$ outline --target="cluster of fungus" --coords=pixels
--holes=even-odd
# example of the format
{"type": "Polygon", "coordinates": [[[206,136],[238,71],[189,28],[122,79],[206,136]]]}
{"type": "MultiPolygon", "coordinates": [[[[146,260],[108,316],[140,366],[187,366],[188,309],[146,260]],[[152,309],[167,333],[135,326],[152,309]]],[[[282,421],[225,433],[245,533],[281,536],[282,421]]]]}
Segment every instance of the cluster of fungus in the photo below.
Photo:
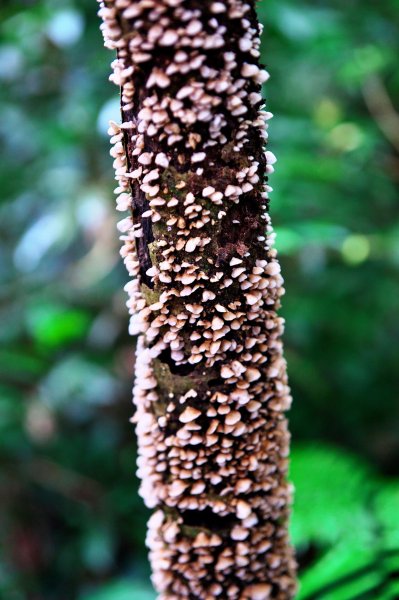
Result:
{"type": "Polygon", "coordinates": [[[294,596],[295,563],[286,530],[290,493],[286,477],[289,438],[284,414],[291,404],[281,340],[283,321],[277,314],[283,289],[268,212],[268,195],[271,189],[265,182],[276,158],[264,148],[270,114],[264,109],[260,86],[269,76],[259,65],[260,28],[252,0],[103,0],[99,11],[106,46],[118,52],[110,79],[121,88],[122,124],[111,123],[110,130],[117,182],[117,209],[129,213],[118,225],[123,243],[121,252],[131,279],[127,285],[131,334],[138,334],[134,397],[139,448],[138,473],[141,479],[141,493],[148,507],[156,509],[149,522],[148,541],[154,584],[161,600],[183,598],[210,600],[214,598],[241,600],[288,599],[294,596]]]}

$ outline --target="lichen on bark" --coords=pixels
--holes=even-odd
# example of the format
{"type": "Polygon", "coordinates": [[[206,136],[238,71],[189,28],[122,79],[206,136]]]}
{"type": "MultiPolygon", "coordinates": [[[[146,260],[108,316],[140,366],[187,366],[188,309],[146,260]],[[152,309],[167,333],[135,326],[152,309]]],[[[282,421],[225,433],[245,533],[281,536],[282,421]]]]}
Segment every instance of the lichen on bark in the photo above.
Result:
{"type": "Polygon", "coordinates": [[[285,413],[291,402],[282,350],[283,321],[277,314],[283,289],[268,212],[267,176],[273,169],[274,155],[263,150],[269,113],[264,110],[260,89],[268,74],[259,66],[260,27],[252,0],[103,0],[99,9],[106,46],[117,51],[111,78],[121,89],[122,124],[110,124],[118,188],[117,208],[132,214],[120,222],[123,244],[121,252],[131,278],[127,286],[132,334],[138,334],[134,397],[139,448],[138,473],[142,481],[140,491],[148,507],[156,509],[149,523],[148,542],[155,586],[161,600],[180,598],[201,599],[290,599],[295,593],[295,562],[287,534],[290,488],[286,478],[289,438],[285,413]]]}

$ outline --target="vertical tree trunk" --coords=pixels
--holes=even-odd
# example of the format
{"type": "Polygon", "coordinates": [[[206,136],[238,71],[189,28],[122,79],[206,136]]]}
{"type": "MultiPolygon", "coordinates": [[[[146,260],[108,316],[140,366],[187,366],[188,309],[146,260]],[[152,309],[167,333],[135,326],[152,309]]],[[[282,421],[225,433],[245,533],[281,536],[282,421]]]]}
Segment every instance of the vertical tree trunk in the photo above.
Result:
{"type": "Polygon", "coordinates": [[[100,9],[106,46],[117,51],[111,79],[121,87],[122,125],[111,124],[119,210],[130,210],[132,215],[120,222],[123,243],[122,254],[132,280],[127,284],[132,334],[139,333],[134,392],[142,495],[148,507],[156,509],[149,523],[148,541],[154,584],[161,599],[288,599],[294,597],[295,563],[286,530],[290,490],[286,478],[289,438],[284,412],[291,404],[281,340],[283,321],[276,314],[283,291],[268,213],[268,186],[264,184],[266,174],[272,172],[273,154],[264,151],[268,113],[262,110],[261,86],[268,74],[259,68],[259,28],[253,0],[105,0],[100,9]]]}

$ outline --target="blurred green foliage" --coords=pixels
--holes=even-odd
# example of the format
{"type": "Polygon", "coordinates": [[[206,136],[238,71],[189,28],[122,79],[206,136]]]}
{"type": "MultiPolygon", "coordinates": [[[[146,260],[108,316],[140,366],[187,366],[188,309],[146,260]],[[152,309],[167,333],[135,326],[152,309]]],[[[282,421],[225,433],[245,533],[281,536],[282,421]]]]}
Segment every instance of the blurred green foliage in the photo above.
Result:
{"type": "MultiPolygon", "coordinates": [[[[0,346],[0,525],[1,531],[0,596],[12,600],[151,600],[152,594],[144,545],[146,511],[136,493],[134,432],[129,424],[134,342],[127,337],[127,314],[123,286],[127,278],[119,259],[112,194],[113,176],[106,131],[109,118],[118,118],[118,92],[107,80],[111,55],[102,46],[94,0],[2,0],[0,11],[0,131],[2,158],[0,165],[1,214],[0,225],[0,346]]],[[[277,114],[270,127],[272,149],[279,158],[273,179],[272,213],[287,289],[283,310],[287,323],[285,342],[294,402],[290,416],[293,441],[292,477],[297,491],[292,528],[301,568],[301,600],[398,599],[399,530],[396,516],[399,502],[399,405],[398,401],[399,325],[397,310],[399,291],[399,117],[394,107],[398,99],[399,6],[396,0],[365,4],[357,0],[269,0],[258,5],[264,26],[263,59],[273,75],[267,87],[268,109],[277,114]]]]}
{"type": "Polygon", "coordinates": [[[292,454],[291,477],[295,482],[297,490],[291,527],[292,537],[304,566],[300,577],[301,585],[297,600],[345,600],[365,598],[385,600],[398,598],[399,582],[396,577],[399,566],[399,522],[397,517],[399,502],[399,481],[391,481],[378,475],[357,458],[327,446],[309,445],[294,447],[292,454]]]}

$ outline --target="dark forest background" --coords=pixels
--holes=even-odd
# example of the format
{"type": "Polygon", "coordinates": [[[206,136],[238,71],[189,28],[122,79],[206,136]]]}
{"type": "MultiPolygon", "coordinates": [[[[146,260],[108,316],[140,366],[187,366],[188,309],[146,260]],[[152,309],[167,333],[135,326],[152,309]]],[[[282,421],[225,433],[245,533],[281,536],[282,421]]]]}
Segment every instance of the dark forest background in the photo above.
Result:
{"type": "MultiPolygon", "coordinates": [[[[107,81],[111,54],[103,48],[94,0],[2,0],[0,7],[0,253],[0,380],[0,545],[0,597],[11,600],[153,600],[144,541],[147,513],[137,494],[131,392],[135,342],[127,336],[128,319],[123,289],[127,276],[119,258],[113,195],[113,175],[106,131],[109,118],[118,119],[118,90],[107,81]]],[[[258,5],[263,25],[263,60],[273,75],[265,90],[268,109],[276,115],[270,126],[270,149],[278,156],[271,209],[287,291],[282,312],[286,320],[285,346],[294,401],[290,419],[293,441],[292,477],[297,493],[291,529],[301,567],[301,600],[392,600],[399,597],[399,198],[399,3],[395,0],[364,2],[360,0],[265,0],[258,5]]]]}

